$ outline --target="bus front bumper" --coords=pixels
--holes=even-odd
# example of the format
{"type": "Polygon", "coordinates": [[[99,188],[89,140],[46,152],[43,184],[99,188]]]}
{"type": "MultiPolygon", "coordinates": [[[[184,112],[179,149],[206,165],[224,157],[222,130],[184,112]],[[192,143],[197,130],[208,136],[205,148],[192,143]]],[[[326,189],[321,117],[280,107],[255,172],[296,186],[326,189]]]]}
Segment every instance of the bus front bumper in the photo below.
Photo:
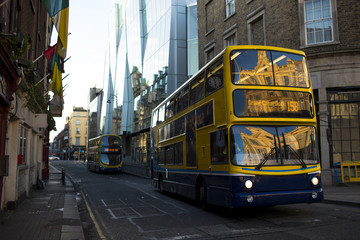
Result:
{"type": "Polygon", "coordinates": [[[114,168],[100,166],[100,171],[103,172],[112,172],[112,173],[116,172],[120,172],[122,171],[122,167],[121,166],[114,168]]]}
{"type": "Polygon", "coordinates": [[[232,207],[240,207],[263,206],[270,206],[287,204],[298,203],[312,203],[321,202],[324,196],[322,187],[319,189],[308,190],[290,191],[273,192],[251,193],[252,192],[246,193],[232,193],[232,207]]]}

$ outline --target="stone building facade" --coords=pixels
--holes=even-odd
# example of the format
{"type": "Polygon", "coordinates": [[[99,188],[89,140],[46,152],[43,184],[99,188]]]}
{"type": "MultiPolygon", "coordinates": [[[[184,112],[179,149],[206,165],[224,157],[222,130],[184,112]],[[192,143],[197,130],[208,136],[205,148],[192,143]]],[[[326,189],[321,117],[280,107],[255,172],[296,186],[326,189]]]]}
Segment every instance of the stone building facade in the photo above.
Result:
{"type": "Polygon", "coordinates": [[[240,0],[198,0],[198,20],[199,62],[200,68],[228,45],[264,45],[291,48],[304,51],[307,55],[315,98],[318,120],[322,169],[322,180],[325,185],[340,181],[334,177],[334,165],[338,162],[350,161],[355,162],[360,161],[360,34],[360,3],[356,0],[304,0],[292,1],[240,0]]]}

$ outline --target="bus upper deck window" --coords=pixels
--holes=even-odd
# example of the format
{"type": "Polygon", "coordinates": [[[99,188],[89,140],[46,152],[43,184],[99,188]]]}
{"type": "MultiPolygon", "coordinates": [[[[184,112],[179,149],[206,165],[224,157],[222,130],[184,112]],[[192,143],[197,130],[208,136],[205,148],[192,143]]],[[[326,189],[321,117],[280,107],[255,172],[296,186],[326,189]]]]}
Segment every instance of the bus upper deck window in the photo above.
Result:
{"type": "Polygon", "coordinates": [[[283,86],[304,87],[308,87],[310,86],[306,61],[304,56],[285,52],[260,50],[238,50],[231,53],[231,63],[232,83],[239,85],[254,85],[283,86]]]}
{"type": "Polygon", "coordinates": [[[272,66],[270,51],[258,50],[243,50],[241,51],[233,51],[231,54],[231,61],[232,83],[240,85],[274,85],[272,66]]]}
{"type": "Polygon", "coordinates": [[[305,57],[297,54],[286,53],[282,52],[272,51],[273,64],[275,76],[275,85],[280,86],[308,87],[309,87],[308,71],[306,62],[305,57]]]}
{"type": "Polygon", "coordinates": [[[207,96],[219,89],[223,86],[223,58],[221,58],[218,60],[206,70],[206,96],[207,96]]]}

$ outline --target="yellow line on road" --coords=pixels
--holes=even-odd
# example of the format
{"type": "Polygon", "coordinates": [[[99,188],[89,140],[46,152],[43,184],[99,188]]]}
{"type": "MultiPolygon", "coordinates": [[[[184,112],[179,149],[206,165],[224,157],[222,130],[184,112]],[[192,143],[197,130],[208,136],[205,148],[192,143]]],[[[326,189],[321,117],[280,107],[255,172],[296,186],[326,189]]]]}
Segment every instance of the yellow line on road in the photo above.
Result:
{"type": "MultiPolygon", "coordinates": [[[[105,240],[106,240],[106,238],[103,233],[100,227],[100,226],[96,220],[96,219],[92,211],[84,193],[80,190],[81,195],[85,202],[87,209],[92,220],[99,235],[100,239],[105,240]]],[[[74,183],[73,177],[69,175],[71,174],[67,174],[67,175],[71,180],[74,183]]]]}
{"type": "Polygon", "coordinates": [[[94,215],[87,201],[85,196],[81,190],[81,194],[83,195],[83,198],[85,202],[87,208],[91,218],[94,223],[95,226],[100,238],[104,240],[106,240],[106,238],[103,233],[100,227],[100,226],[96,220],[94,215]]]}

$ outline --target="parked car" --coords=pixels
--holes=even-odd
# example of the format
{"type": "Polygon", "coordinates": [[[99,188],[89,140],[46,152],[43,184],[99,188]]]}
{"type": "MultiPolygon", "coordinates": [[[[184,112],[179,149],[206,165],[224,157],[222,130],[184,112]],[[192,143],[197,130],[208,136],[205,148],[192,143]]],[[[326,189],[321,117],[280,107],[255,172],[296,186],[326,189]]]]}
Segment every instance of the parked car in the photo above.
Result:
{"type": "Polygon", "coordinates": [[[60,158],[58,156],[50,155],[49,156],[49,160],[60,160],[60,158]]]}

